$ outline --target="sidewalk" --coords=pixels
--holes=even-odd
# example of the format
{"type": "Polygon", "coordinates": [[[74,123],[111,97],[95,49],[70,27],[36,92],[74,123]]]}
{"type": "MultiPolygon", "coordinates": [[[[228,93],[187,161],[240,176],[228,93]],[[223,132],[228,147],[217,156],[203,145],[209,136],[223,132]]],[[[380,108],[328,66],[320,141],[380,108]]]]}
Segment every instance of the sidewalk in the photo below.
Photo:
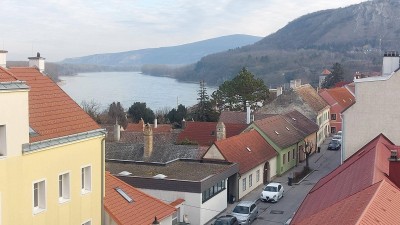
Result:
{"type": "MultiPolygon", "coordinates": [[[[327,148],[328,144],[332,137],[328,137],[320,147],[320,153],[316,152],[311,155],[309,159],[309,165],[313,170],[317,170],[322,165],[320,160],[323,155],[327,152],[327,148]]],[[[288,177],[291,177],[294,172],[300,172],[306,164],[305,160],[296,166],[286,172],[282,175],[272,180],[271,182],[276,182],[281,183],[286,191],[291,187],[288,184],[288,177]]],[[[263,188],[266,186],[264,185],[260,185],[241,199],[241,201],[258,201],[263,188]]],[[[231,204],[228,203],[227,209],[220,213],[219,215],[223,215],[230,214],[235,206],[236,206],[238,202],[231,204]]],[[[291,185],[296,185],[300,184],[303,180],[307,178],[308,174],[305,178],[298,183],[294,183],[291,185]]],[[[314,171],[309,174],[310,176],[314,171]]],[[[206,224],[211,224],[210,222],[206,224]]]]}

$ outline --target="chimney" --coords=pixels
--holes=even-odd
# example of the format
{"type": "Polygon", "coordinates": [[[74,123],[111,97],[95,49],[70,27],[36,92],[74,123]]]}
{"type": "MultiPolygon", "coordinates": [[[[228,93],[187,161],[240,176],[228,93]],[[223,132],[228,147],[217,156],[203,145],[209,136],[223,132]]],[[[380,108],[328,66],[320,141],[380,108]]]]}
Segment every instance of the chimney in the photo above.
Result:
{"type": "Polygon", "coordinates": [[[114,126],[114,133],[113,131],[114,135],[114,141],[118,142],[120,139],[120,135],[121,127],[120,125],[116,123],[114,126]]]}
{"type": "Polygon", "coordinates": [[[277,90],[276,97],[280,96],[283,92],[283,88],[284,87],[281,86],[277,87],[277,90]]]}
{"type": "Polygon", "coordinates": [[[388,51],[384,53],[382,71],[382,76],[388,76],[390,75],[399,68],[400,59],[399,54],[397,51],[388,51]]]}
{"type": "Polygon", "coordinates": [[[154,128],[157,128],[158,127],[158,123],[156,122],[158,122],[156,117],[154,120],[154,128]]]}
{"type": "Polygon", "coordinates": [[[6,58],[8,51],[2,50],[0,50],[0,67],[5,68],[6,68],[6,58]]]}
{"type": "Polygon", "coordinates": [[[223,122],[218,122],[217,126],[216,127],[217,141],[221,140],[226,139],[226,128],[223,122]]]}
{"type": "Polygon", "coordinates": [[[35,67],[42,73],[44,72],[45,68],[45,58],[41,57],[39,52],[37,52],[37,56],[35,57],[31,57],[27,58],[29,59],[29,67],[35,67]]]}
{"type": "Polygon", "coordinates": [[[397,156],[397,150],[391,150],[391,155],[389,159],[389,179],[398,187],[400,187],[400,161],[397,156]]]}
{"type": "Polygon", "coordinates": [[[181,125],[182,123],[182,129],[185,129],[187,124],[186,123],[185,119],[183,117],[182,121],[181,125]]]}
{"type": "Polygon", "coordinates": [[[153,132],[151,127],[150,124],[146,124],[144,127],[144,158],[148,159],[152,155],[153,147],[153,132]]]}
{"type": "Polygon", "coordinates": [[[250,118],[251,111],[250,110],[250,105],[247,101],[246,104],[246,124],[250,124],[251,123],[250,118]]]}

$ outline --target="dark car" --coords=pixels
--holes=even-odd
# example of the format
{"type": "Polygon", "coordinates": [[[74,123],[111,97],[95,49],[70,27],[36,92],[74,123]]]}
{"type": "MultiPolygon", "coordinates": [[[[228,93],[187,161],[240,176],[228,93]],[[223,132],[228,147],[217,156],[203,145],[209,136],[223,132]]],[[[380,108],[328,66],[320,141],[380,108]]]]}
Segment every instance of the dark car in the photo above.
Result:
{"type": "Polygon", "coordinates": [[[217,218],[213,224],[214,225],[237,225],[239,224],[236,217],[235,217],[231,215],[224,215],[226,216],[222,216],[218,218],[217,218]]]}
{"type": "Polygon", "coordinates": [[[328,150],[339,150],[341,147],[341,143],[337,140],[331,140],[329,144],[328,145],[328,150]]]}

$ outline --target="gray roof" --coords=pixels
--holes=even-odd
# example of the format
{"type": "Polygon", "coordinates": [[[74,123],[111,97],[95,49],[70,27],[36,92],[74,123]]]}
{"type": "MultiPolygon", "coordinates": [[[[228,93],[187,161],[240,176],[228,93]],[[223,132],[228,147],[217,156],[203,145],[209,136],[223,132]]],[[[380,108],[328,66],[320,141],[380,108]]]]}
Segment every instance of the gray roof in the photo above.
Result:
{"type": "Polygon", "coordinates": [[[150,157],[146,160],[143,156],[144,150],[144,143],[128,143],[110,142],[106,142],[106,159],[113,159],[124,160],[137,161],[156,162],[160,162],[165,163],[177,159],[200,159],[203,153],[207,150],[196,145],[176,145],[172,144],[156,145],[153,146],[153,151],[150,157]]]}

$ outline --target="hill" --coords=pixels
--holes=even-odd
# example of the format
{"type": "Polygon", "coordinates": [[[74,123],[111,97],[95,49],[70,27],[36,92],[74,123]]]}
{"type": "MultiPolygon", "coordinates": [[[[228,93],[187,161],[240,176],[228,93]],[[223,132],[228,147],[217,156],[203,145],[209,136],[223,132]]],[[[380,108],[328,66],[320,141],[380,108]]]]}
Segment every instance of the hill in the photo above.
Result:
{"type": "Polygon", "coordinates": [[[289,23],[283,28],[254,44],[236,49],[214,54],[204,57],[196,63],[173,71],[170,75],[182,80],[204,80],[209,83],[220,83],[235,76],[242,67],[247,67],[253,73],[262,78],[269,84],[278,84],[294,78],[301,78],[312,83],[316,81],[317,77],[324,68],[329,68],[336,62],[341,63],[345,70],[346,80],[351,80],[354,71],[380,71],[382,60],[383,50],[400,50],[400,25],[398,16],[400,12],[400,3],[395,0],[373,0],[342,8],[325,10],[305,15],[289,23]]]}
{"type": "Polygon", "coordinates": [[[263,38],[249,35],[236,34],[234,35],[225,36],[177,46],[145,49],[114,53],[99,54],[73,58],[67,58],[60,63],[77,64],[89,64],[107,66],[139,66],[147,64],[181,65],[193,63],[199,60],[203,57],[210,54],[240,47],[246,45],[252,44],[263,38]]]}

